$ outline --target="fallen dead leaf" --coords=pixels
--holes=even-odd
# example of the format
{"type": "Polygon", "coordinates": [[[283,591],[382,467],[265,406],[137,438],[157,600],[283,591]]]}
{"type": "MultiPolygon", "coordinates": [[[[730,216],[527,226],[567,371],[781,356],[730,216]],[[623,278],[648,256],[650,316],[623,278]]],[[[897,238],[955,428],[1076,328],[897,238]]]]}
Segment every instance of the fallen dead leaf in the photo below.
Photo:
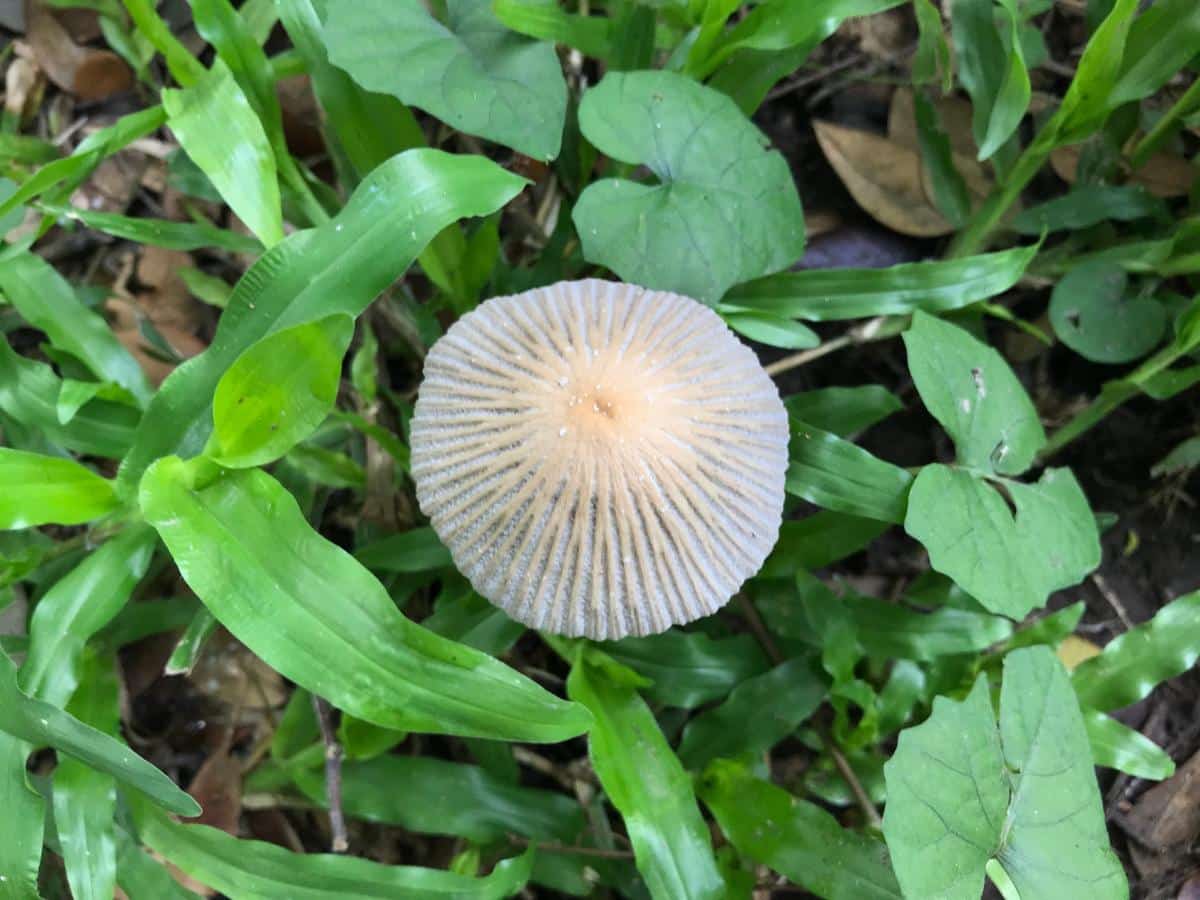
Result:
{"type": "Polygon", "coordinates": [[[68,32],[52,13],[35,0],[31,0],[26,9],[27,23],[26,38],[34,58],[50,80],[61,89],[87,101],[100,100],[129,89],[133,83],[133,75],[128,65],[112,51],[82,47],[73,42],[68,32]]]}
{"type": "Polygon", "coordinates": [[[234,836],[238,835],[242,803],[242,770],[240,761],[229,753],[229,747],[224,745],[212,751],[198,770],[187,791],[202,806],[202,814],[192,822],[214,827],[234,836]]]}
{"type": "Polygon", "coordinates": [[[1163,853],[1190,843],[1200,834],[1200,752],[1179,767],[1172,777],[1152,787],[1142,795],[1122,823],[1128,833],[1149,851],[1163,853]]]}
{"type": "MultiPolygon", "coordinates": [[[[1161,198],[1169,198],[1187,195],[1198,174],[1197,167],[1180,156],[1160,151],[1151,156],[1144,166],[1129,175],[1129,183],[1142,186],[1152,194],[1161,198]]],[[[1056,174],[1070,185],[1075,183],[1082,149],[1082,145],[1072,145],[1058,148],[1051,153],[1051,165],[1056,174]]]]}
{"type": "Polygon", "coordinates": [[[1097,645],[1077,635],[1071,634],[1066,637],[1058,647],[1057,654],[1059,659],[1068,671],[1072,671],[1081,663],[1088,659],[1100,654],[1101,650],[1097,645]]]}
{"type": "Polygon", "coordinates": [[[814,129],[822,151],[856,202],[877,221],[902,234],[921,237],[934,237],[948,234],[955,229],[929,202],[923,186],[922,166],[918,152],[890,139],[867,131],[849,128],[826,121],[814,121],[814,129]]]}
{"type": "Polygon", "coordinates": [[[181,359],[189,359],[203,351],[207,345],[193,334],[169,323],[158,324],[135,301],[113,296],[105,301],[105,309],[109,316],[115,336],[137,360],[151,383],[157,387],[174,369],[176,364],[165,360],[155,353],[143,335],[140,326],[141,320],[149,318],[155,329],[164,339],[181,359]]]}
{"type": "Polygon", "coordinates": [[[203,695],[221,701],[230,706],[250,710],[258,710],[281,707],[288,697],[282,677],[223,629],[217,629],[209,639],[188,677],[203,695]]]}
{"type": "Polygon", "coordinates": [[[87,181],[72,194],[71,203],[76,206],[95,211],[124,213],[132,201],[143,174],[150,162],[143,154],[126,149],[104,159],[96,168],[87,181]]]}
{"type": "Polygon", "coordinates": [[[42,71],[32,59],[18,55],[10,63],[5,73],[5,110],[15,120],[22,123],[28,121],[39,106],[44,89],[45,79],[42,71]]]}

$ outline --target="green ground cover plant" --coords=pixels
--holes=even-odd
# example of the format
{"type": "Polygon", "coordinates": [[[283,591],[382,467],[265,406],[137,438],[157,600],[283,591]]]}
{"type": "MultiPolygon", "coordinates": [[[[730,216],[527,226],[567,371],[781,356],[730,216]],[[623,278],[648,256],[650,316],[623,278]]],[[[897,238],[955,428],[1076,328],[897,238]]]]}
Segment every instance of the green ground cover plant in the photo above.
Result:
{"type": "MultiPolygon", "coordinates": [[[[1095,499],[1095,462],[1119,419],[1133,432],[1182,434],[1153,459],[1181,496],[1200,455],[1191,389],[1200,378],[1200,178],[1200,6],[1193,0],[1087,0],[1064,12],[1047,0],[232,0],[44,0],[39,16],[85,10],[109,64],[130,77],[120,102],[81,107],[88,128],[61,136],[48,112],[22,108],[12,72],[0,135],[0,328],[0,898],[383,898],[617,897],[681,900],[791,896],[973,900],[990,885],[1008,900],[1110,900],[1152,893],[1137,852],[1110,831],[1117,787],[1166,782],[1197,744],[1172,744],[1120,713],[1191,670],[1200,652],[1200,581],[1162,576],[1144,614],[1109,632],[1082,624],[1107,563],[1176,530],[1188,544],[1187,512],[1140,534],[1095,499]],[[784,520],[768,560],[719,613],[659,634],[599,642],[529,630],[476,593],[417,506],[408,438],[425,355],[452,324],[488,298],[593,276],[686,295],[710,308],[759,355],[784,400],[790,430],[784,520]],[[860,78],[912,107],[879,134],[814,121],[822,99],[800,108],[806,162],[774,140],[795,90],[841,84],[834,55],[882,22],[910,35],[860,78]],[[810,264],[833,169],[845,205],[919,241],[917,253],[879,265],[810,264]],[[135,179],[123,204],[88,203],[107,166],[151,150],[159,160],[161,204],[135,179]],[[143,265],[163,253],[187,321],[163,318],[169,301],[143,265]],[[871,438],[902,420],[916,444],[871,438]],[[1047,401],[1057,379],[1072,380],[1073,403],[1047,401]],[[1181,190],[1161,189],[1168,156],[1181,190]],[[286,85],[303,86],[305,119],[286,85]]],[[[27,39],[36,57],[45,23],[29,14],[27,39]]]]}

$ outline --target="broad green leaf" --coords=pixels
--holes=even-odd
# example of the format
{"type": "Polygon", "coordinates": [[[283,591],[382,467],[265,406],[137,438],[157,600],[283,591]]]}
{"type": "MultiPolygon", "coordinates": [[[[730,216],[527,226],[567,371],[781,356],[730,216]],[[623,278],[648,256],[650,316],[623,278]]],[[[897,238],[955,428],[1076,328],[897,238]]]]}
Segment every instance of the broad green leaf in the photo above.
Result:
{"type": "Polygon", "coordinates": [[[129,898],[153,898],[157,900],[197,900],[198,895],[182,887],[163,863],[141,848],[140,843],[123,828],[117,827],[116,834],[118,852],[117,859],[117,882],[129,898]]]}
{"type": "Polygon", "coordinates": [[[589,734],[589,755],[594,769],[612,805],[622,814],[638,867],[654,900],[717,900],[726,896],[725,887],[714,858],[709,833],[697,805],[690,779],[668,744],[648,707],[631,686],[618,684],[605,672],[588,662],[585,650],[578,655],[568,678],[568,694],[590,709],[596,721],[589,734]]]}
{"type": "Polygon", "coordinates": [[[1158,683],[1188,671],[1200,657],[1200,590],[1178,598],[1161,608],[1152,619],[1120,635],[1105,647],[1101,654],[1083,662],[1072,672],[1072,682],[1083,706],[1105,712],[1128,706],[1147,696],[1158,683]]]}
{"type": "Polygon", "coordinates": [[[425,145],[424,135],[410,110],[394,97],[364,91],[342,70],[330,64],[322,34],[322,25],[313,0],[278,0],[277,4],[282,22],[296,49],[304,60],[317,98],[324,112],[333,150],[345,160],[346,175],[353,184],[391,157],[405,150],[425,145]]]}
{"type": "Polygon", "coordinates": [[[690,720],[684,730],[678,749],[679,760],[689,769],[698,771],[716,757],[763,753],[786,737],[818,707],[828,691],[828,679],[810,656],[800,656],[787,661],[762,674],[745,680],[734,689],[722,704],[690,720]]]}
{"type": "Polygon", "coordinates": [[[175,370],[153,399],[128,458],[124,462],[119,482],[131,489],[153,460],[176,452],[200,453],[210,426],[209,403],[222,374],[249,346],[272,332],[339,313],[357,315],[402,273],[431,238],[458,218],[491,214],[519,192],[523,181],[479,156],[455,156],[431,149],[407,151],[386,161],[361,183],[343,210],[327,225],[297,233],[264,254],[237,284],[209,349],[175,370]]]}
{"type": "Polygon", "coordinates": [[[60,425],[67,425],[84,405],[93,399],[100,398],[137,407],[137,401],[128,390],[110,382],[80,381],[64,377],[61,382],[56,405],[56,415],[60,425]]]}
{"type": "Polygon", "coordinates": [[[58,707],[64,706],[80,682],[80,661],[86,642],[106,625],[126,604],[133,590],[145,573],[158,541],[153,530],[142,524],[130,526],[92,552],[48,590],[39,601],[30,620],[30,649],[20,671],[21,688],[34,697],[58,707]]]}
{"type": "Polygon", "coordinates": [[[850,595],[840,599],[855,626],[857,639],[867,654],[875,659],[897,659],[932,660],[945,655],[978,653],[1012,635],[1012,625],[1003,618],[982,613],[945,607],[928,612],[917,612],[900,605],[869,597],[850,595]]]}
{"type": "Polygon", "coordinates": [[[289,493],[261,470],[210,471],[170,457],[155,464],[143,479],[140,496],[143,513],[159,531],[186,581],[219,621],[272,668],[351,714],[387,728],[527,741],[557,741],[580,734],[588,728],[587,711],[558,699],[491,657],[443,638],[411,622],[398,611],[382,585],[355,559],[312,529],[289,493]]]}
{"type": "Polygon", "coordinates": [[[919,33],[918,47],[912,61],[913,82],[919,84],[939,80],[944,93],[949,93],[953,83],[953,66],[950,47],[945,35],[943,22],[937,6],[930,0],[914,0],[913,7],[919,33]]]}
{"type": "Polygon", "coordinates": [[[56,145],[35,136],[16,134],[6,131],[0,134],[0,161],[8,165],[30,165],[52,161],[59,157],[60,153],[56,145]]]}
{"type": "Polygon", "coordinates": [[[172,77],[180,84],[187,87],[204,78],[205,70],[201,64],[174,35],[168,25],[158,14],[154,0],[122,0],[139,34],[148,40],[163,56],[172,77]]]}
{"type": "Polygon", "coordinates": [[[843,438],[849,439],[903,408],[901,401],[893,394],[880,385],[866,385],[857,387],[831,387],[807,391],[785,398],[784,404],[790,416],[843,438]]]}
{"type": "Polygon", "coordinates": [[[201,607],[195,614],[180,637],[164,666],[163,674],[169,676],[190,673],[198,659],[208,639],[218,624],[216,620],[206,607],[201,607]]]}
{"type": "Polygon", "coordinates": [[[1112,263],[1093,262],[1079,265],[1067,273],[1054,287],[1049,308],[1049,317],[1058,338],[1070,348],[1091,361],[1114,364],[1129,362],[1145,355],[1161,341],[1168,323],[1165,307],[1154,297],[1128,294],[1128,277],[1124,269],[1112,263]]]}
{"type": "Polygon", "coordinates": [[[797,350],[814,348],[820,344],[820,337],[808,327],[796,321],[755,310],[742,311],[739,307],[722,305],[717,308],[729,328],[747,338],[767,346],[797,350]]]}
{"type": "MultiPolygon", "coordinates": [[[[748,50],[771,51],[803,50],[805,55],[836,30],[843,20],[851,17],[871,15],[901,4],[905,0],[817,0],[799,5],[787,0],[766,0],[740,19],[734,28],[730,29],[706,62],[696,73],[699,77],[706,76],[737,52],[748,50]]],[[[796,69],[802,60],[789,55],[796,69]]]]}
{"type": "Polygon", "coordinates": [[[167,776],[118,741],[86,725],[57,707],[29,697],[17,687],[17,669],[7,655],[0,653],[0,731],[36,747],[49,746],[61,751],[143,793],[166,809],[179,815],[194,816],[201,811],[193,799],[172,783],[167,776]]]}
{"type": "Polygon", "coordinates": [[[492,9],[497,19],[505,26],[519,33],[538,40],[564,44],[581,51],[584,55],[607,61],[614,52],[614,44],[611,34],[611,19],[568,14],[553,0],[492,0],[492,9]]]}
{"type": "Polygon", "coordinates": [[[447,0],[445,23],[438,21],[420,0],[362,0],[327,14],[324,35],[330,61],[346,71],[364,88],[394,96],[433,115],[461,131],[501,143],[537,159],[550,160],[558,156],[565,117],[567,91],[558,59],[551,45],[531,41],[506,29],[492,13],[490,0],[447,0]]]}
{"type": "Polygon", "coordinates": [[[804,247],[804,216],[788,164],[778,152],[766,150],[766,139],[726,96],[678,74],[662,71],[612,72],[584,95],[578,114],[582,133],[601,152],[624,163],[645,165],[660,182],[651,186],[620,178],[603,179],[587,186],[572,211],[586,259],[612,269],[625,280],[651,288],[674,291],[713,304],[731,285],[784,269],[800,257],[804,247]]]}
{"type": "Polygon", "coordinates": [[[1103,713],[1084,707],[1082,711],[1094,765],[1120,770],[1136,777],[1157,780],[1169,778],[1175,771],[1175,763],[1161,748],[1146,737],[1103,713]]]}
{"type": "Polygon", "coordinates": [[[643,691],[653,701],[671,706],[691,708],[725,696],[741,681],[767,671],[767,661],[757,643],[748,634],[715,640],[700,632],[689,632],[674,629],[659,635],[629,638],[602,645],[604,653],[654,682],[643,691]]]}
{"type": "Polygon", "coordinates": [[[848,593],[840,596],[815,577],[803,572],[797,576],[798,597],[795,588],[784,591],[761,590],[755,594],[756,604],[774,634],[825,649],[835,627],[844,623],[848,628],[845,637],[857,644],[863,653],[875,659],[908,659],[930,661],[946,655],[978,653],[1013,634],[1012,624],[1003,618],[976,611],[944,606],[926,612],[871,597],[848,593]]]}
{"type": "Polygon", "coordinates": [[[104,320],[81,303],[70,284],[39,256],[25,251],[0,262],[0,289],[22,316],[32,325],[45,333],[54,345],[78,358],[100,379],[114,382],[127,389],[144,404],[153,391],[138,364],[117,339],[104,320]]]}
{"type": "Polygon", "coordinates": [[[1044,231],[1080,230],[1109,220],[1130,221],[1147,218],[1163,219],[1167,214],[1166,203],[1140,186],[1134,185],[1077,184],[1067,194],[1021,211],[1011,222],[1012,228],[1022,234],[1036,235],[1044,231]]]}
{"type": "Polygon", "coordinates": [[[227,306],[232,289],[224,280],[194,268],[180,268],[177,273],[192,295],[203,302],[219,309],[223,309],[227,306]]]}
{"type": "Polygon", "coordinates": [[[732,99],[747,116],[753,114],[776,83],[798,70],[816,47],[837,29],[845,19],[880,12],[901,4],[905,0],[811,0],[799,6],[788,0],[773,0],[761,4],[728,33],[718,52],[710,57],[709,66],[720,66],[708,84],[732,99]]]}
{"type": "Polygon", "coordinates": [[[924,724],[902,732],[896,752],[884,768],[889,792],[883,827],[895,870],[906,897],[976,900],[982,891],[985,865],[995,858],[1025,900],[1059,900],[1066,897],[1124,900],[1129,894],[1121,864],[1111,850],[1084,724],[1066,673],[1049,648],[1037,647],[1014,651],[1005,658],[998,729],[991,705],[986,677],[981,675],[965,701],[936,698],[932,715],[924,724]]]}
{"type": "MultiPolygon", "coordinates": [[[[980,148],[979,159],[987,159],[1010,138],[1020,118],[1013,119],[1014,101],[1020,99],[1016,92],[1022,85],[1016,66],[1024,72],[1024,62],[1019,59],[1020,49],[1019,41],[1015,41],[1015,22],[1009,9],[1004,11],[1009,39],[1007,48],[996,20],[997,7],[993,0],[958,0],[950,6],[952,30],[959,80],[972,100],[972,129],[976,145],[980,148]],[[1010,90],[1003,103],[999,102],[1005,86],[1010,90]],[[982,151],[986,145],[989,152],[986,157],[982,151]]],[[[1024,87],[1028,89],[1027,73],[1024,87]]]]}
{"type": "Polygon", "coordinates": [[[898,264],[885,269],[815,269],[782,273],[739,285],[731,290],[725,298],[726,303],[787,317],[815,321],[839,320],[881,315],[904,315],[920,310],[932,313],[949,311],[1001,294],[1016,284],[1039,248],[1035,245],[952,260],[898,264]]]}
{"type": "Polygon", "coordinates": [[[366,486],[365,470],[359,463],[344,454],[310,444],[301,444],[291,450],[284,460],[293,466],[314,483],[332,488],[348,488],[360,490],[366,486]]]}
{"type": "MultiPolygon", "coordinates": [[[[227,66],[248,101],[264,131],[288,198],[311,225],[328,220],[328,213],[318,200],[291,155],[286,140],[280,103],[276,91],[275,74],[259,39],[243,16],[249,5],[244,5],[239,13],[228,0],[191,0],[192,14],[198,31],[216,50],[220,61],[227,66]]],[[[267,28],[268,34],[273,23],[273,11],[267,28]]]]}
{"type": "Polygon", "coordinates": [[[183,251],[211,248],[223,249],[230,252],[256,255],[262,251],[262,244],[253,237],[217,227],[206,222],[179,222],[143,217],[133,217],[112,213],[88,210],[68,205],[45,203],[40,206],[49,214],[79,222],[89,228],[115,237],[148,245],[183,251]]]}
{"type": "Polygon", "coordinates": [[[193,878],[237,900],[329,900],[332,896],[347,900],[429,900],[441,897],[456,900],[499,900],[517,893],[527,881],[533,861],[533,852],[499,862],[489,877],[474,878],[446,871],[403,865],[393,866],[344,855],[295,853],[271,843],[239,839],[207,825],[179,825],[155,810],[142,804],[136,814],[139,835],[145,845],[193,878]]]}
{"type": "Polygon", "coordinates": [[[922,401],[955,442],[959,464],[981,471],[1015,476],[1025,471],[1045,442],[1045,434],[1033,404],[1008,364],[996,351],[955,326],[919,312],[904,337],[909,367],[922,401]]]}
{"type": "Polygon", "coordinates": [[[1108,100],[1110,107],[1115,108],[1125,103],[1149,97],[1180,72],[1186,64],[1194,60],[1200,43],[1200,7],[1189,0],[1158,0],[1134,20],[1129,30],[1120,64],[1120,71],[1108,100]]]}
{"type": "Polygon", "coordinates": [[[1152,467],[1151,474],[1156,477],[1167,475],[1194,468],[1200,464],[1200,434],[1182,442],[1175,446],[1171,451],[1152,467]]]}
{"type": "MultiPolygon", "coordinates": [[[[968,219],[973,205],[971,193],[955,161],[955,152],[950,139],[942,125],[939,110],[922,91],[913,91],[913,114],[923,174],[928,178],[929,192],[939,212],[954,226],[962,227],[968,219]]],[[[942,36],[939,18],[938,35],[942,36]]],[[[918,3],[916,10],[922,9],[918,3]]]]}
{"type": "MultiPolygon", "coordinates": [[[[1003,75],[999,82],[995,95],[990,98],[986,127],[982,134],[976,126],[976,139],[979,146],[978,159],[985,160],[993,156],[1014,134],[1029,105],[1031,88],[1019,33],[1019,18],[1015,0],[1000,0],[1000,5],[1008,19],[1009,33],[1003,75]]],[[[978,103],[979,99],[973,95],[972,101],[978,103]]]]}
{"type": "Polygon", "coordinates": [[[760,577],[793,576],[798,569],[818,569],[845,558],[861,550],[888,528],[887,523],[832,511],[821,511],[798,521],[786,521],[781,525],[779,541],[759,572],[760,577]]]}
{"type": "Polygon", "coordinates": [[[338,725],[337,738],[343,748],[345,759],[352,761],[374,759],[391,750],[407,738],[407,732],[384,728],[343,713],[338,725]]]}
{"type": "Polygon", "coordinates": [[[326,417],[336,401],[343,359],[353,333],[353,319],[342,312],[319,320],[274,332],[252,345],[238,357],[219,381],[213,400],[214,432],[213,456],[224,466],[239,468],[263,465],[287,453],[294,445],[310,436],[326,417]]]}
{"type": "Polygon", "coordinates": [[[843,828],[829,812],[747,772],[740,764],[727,760],[716,760],[708,767],[699,783],[700,795],[733,845],[743,854],[781,874],[825,900],[901,900],[902,895],[890,865],[886,848],[881,841],[843,828]]]}
{"type": "Polygon", "coordinates": [[[208,177],[229,206],[260,240],[269,248],[283,239],[281,204],[275,159],[266,132],[244,93],[224,61],[219,60],[192,87],[162,91],[163,105],[168,115],[168,125],[188,155],[208,177]]]}
{"type": "Polygon", "coordinates": [[[29,786],[27,772],[28,747],[19,739],[0,730],[0,806],[4,811],[4,833],[0,845],[0,874],[4,875],[4,880],[0,882],[0,897],[4,900],[30,900],[38,897],[38,874],[41,862],[45,814],[44,802],[41,796],[29,786]]]}
{"type": "MultiPolygon", "coordinates": [[[[577,802],[563,794],[504,783],[477,766],[426,757],[388,755],[364,762],[348,762],[342,768],[342,799],[346,815],[376,823],[396,825],[413,832],[454,835],[481,843],[503,839],[510,831],[527,837],[573,844],[584,827],[583,813],[577,802]]],[[[293,773],[297,784],[312,801],[325,805],[325,782],[321,769],[293,773]]]]}
{"type": "Polygon", "coordinates": [[[74,525],[90,521],[116,508],[118,504],[110,482],[72,460],[4,448],[0,448],[0,480],[5,486],[0,495],[0,529],[19,529],[46,524],[74,525]]]}
{"type": "Polygon", "coordinates": [[[911,488],[904,529],[927,548],[933,569],[949,576],[988,610],[1021,620],[1031,609],[1041,606],[1052,591],[1077,583],[1100,563],[1100,545],[1094,517],[1074,476],[1066,469],[1047,469],[1037,483],[1028,485],[1006,480],[1001,483],[1015,507],[1015,516],[998,488],[961,469],[936,464],[923,467],[911,488]]]}
{"type": "Polygon", "coordinates": [[[883,521],[897,523],[903,521],[912,477],[907,471],[882,460],[854,444],[835,435],[792,419],[793,435],[790,446],[791,461],[788,468],[785,485],[788,492],[825,508],[883,521]]]}
{"type": "Polygon", "coordinates": [[[1038,153],[1047,152],[1057,146],[1081,141],[1100,129],[1115,105],[1114,91],[1125,54],[1131,23],[1139,5],[1138,0],[1116,0],[1089,40],[1076,67],[1075,74],[1057,110],[1039,133],[1030,149],[1038,153]]]}
{"type": "Polygon", "coordinates": [[[374,570],[389,572],[420,572],[444,568],[453,564],[449,552],[440,541],[431,527],[424,526],[376,540],[356,550],[355,558],[364,565],[374,570]]]}
{"type": "MultiPolygon", "coordinates": [[[[113,777],[94,770],[83,763],[68,757],[59,761],[53,775],[53,800],[54,818],[68,880],[75,900],[111,900],[116,880],[116,847],[114,819],[116,808],[116,789],[113,777]]],[[[120,726],[119,687],[114,658],[104,654],[88,653],[85,658],[80,686],[66,710],[82,722],[108,735],[116,735],[120,726]]]]}
{"type": "Polygon", "coordinates": [[[447,638],[496,656],[506,653],[525,631],[525,626],[509,618],[504,611],[485,600],[466,585],[466,589],[458,590],[443,589],[438,599],[434,612],[422,622],[423,626],[447,638]]]}

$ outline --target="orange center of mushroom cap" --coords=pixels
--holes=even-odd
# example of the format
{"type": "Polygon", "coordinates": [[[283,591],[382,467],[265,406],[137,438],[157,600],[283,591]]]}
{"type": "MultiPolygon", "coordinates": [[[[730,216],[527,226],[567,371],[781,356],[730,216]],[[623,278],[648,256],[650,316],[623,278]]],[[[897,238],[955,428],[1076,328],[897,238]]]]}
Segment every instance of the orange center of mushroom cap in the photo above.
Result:
{"type": "Polygon", "coordinates": [[[560,386],[553,402],[567,432],[562,438],[573,436],[582,440],[623,442],[634,437],[645,427],[653,409],[653,397],[643,384],[639,385],[636,378],[630,378],[628,372],[615,373],[610,366],[599,371],[595,368],[575,376],[567,376],[567,383],[560,386]],[[609,382],[602,381],[607,376],[609,382]]]}

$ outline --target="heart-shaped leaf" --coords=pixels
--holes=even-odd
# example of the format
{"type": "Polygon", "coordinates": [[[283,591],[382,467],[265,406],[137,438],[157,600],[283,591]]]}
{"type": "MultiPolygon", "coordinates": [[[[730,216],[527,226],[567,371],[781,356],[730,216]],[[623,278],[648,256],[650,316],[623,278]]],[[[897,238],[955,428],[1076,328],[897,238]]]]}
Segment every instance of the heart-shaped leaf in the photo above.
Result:
{"type": "Polygon", "coordinates": [[[960,328],[918,311],[904,337],[912,377],[924,404],[955,441],[959,464],[982,471],[1016,476],[1027,469],[1045,442],[1045,434],[1034,406],[1010,367],[997,352],[960,328]]]}
{"type": "Polygon", "coordinates": [[[1051,591],[1075,584],[1100,563],[1100,545],[1094,517],[1074,476],[1066,469],[1048,469],[1036,484],[1028,485],[1006,480],[1001,483],[1015,506],[1015,517],[997,488],[967,471],[943,465],[928,465],[921,470],[910,491],[904,529],[927,548],[932,568],[949,576],[990,611],[1021,619],[1032,609],[1043,604],[1051,591]]]}
{"type": "Polygon", "coordinates": [[[1057,900],[1084,896],[1096,900],[1124,900],[1129,894],[1120,862],[1111,851],[1083,719],[1065,671],[1047,647],[1035,647],[1011,652],[1005,659],[998,728],[991,704],[986,676],[980,676],[969,696],[959,703],[939,696],[928,721],[902,733],[896,753],[884,767],[889,795],[883,825],[896,874],[906,897],[974,900],[981,895],[986,864],[997,860],[1024,900],[1057,900]]]}
{"type": "Polygon", "coordinates": [[[1145,355],[1160,342],[1167,324],[1167,314],[1162,304],[1152,297],[1127,296],[1128,277],[1124,269],[1114,263],[1094,262],[1081,265],[1068,272],[1054,288],[1049,308],[1050,319],[1056,335],[1070,348],[1091,361],[1103,363],[1125,363],[1145,355]]]}
{"type": "Polygon", "coordinates": [[[532,41],[505,28],[492,12],[490,0],[447,0],[445,23],[435,18],[422,0],[359,0],[331,7],[323,30],[331,63],[345,70],[362,88],[394,96],[433,115],[461,131],[501,143],[537,159],[550,160],[558,155],[565,118],[567,90],[553,46],[532,41]]]}
{"type": "Polygon", "coordinates": [[[788,166],[782,155],[766,149],[767,140],[727,96],[678,74],[663,71],[613,72],[585,94],[578,113],[581,131],[600,151],[624,163],[646,165],[661,183],[652,186],[620,178],[604,179],[587,187],[572,213],[588,260],[608,267],[625,279],[651,288],[675,291],[714,304],[731,285],[783,269],[798,259],[804,248],[803,210],[788,166]]]}

